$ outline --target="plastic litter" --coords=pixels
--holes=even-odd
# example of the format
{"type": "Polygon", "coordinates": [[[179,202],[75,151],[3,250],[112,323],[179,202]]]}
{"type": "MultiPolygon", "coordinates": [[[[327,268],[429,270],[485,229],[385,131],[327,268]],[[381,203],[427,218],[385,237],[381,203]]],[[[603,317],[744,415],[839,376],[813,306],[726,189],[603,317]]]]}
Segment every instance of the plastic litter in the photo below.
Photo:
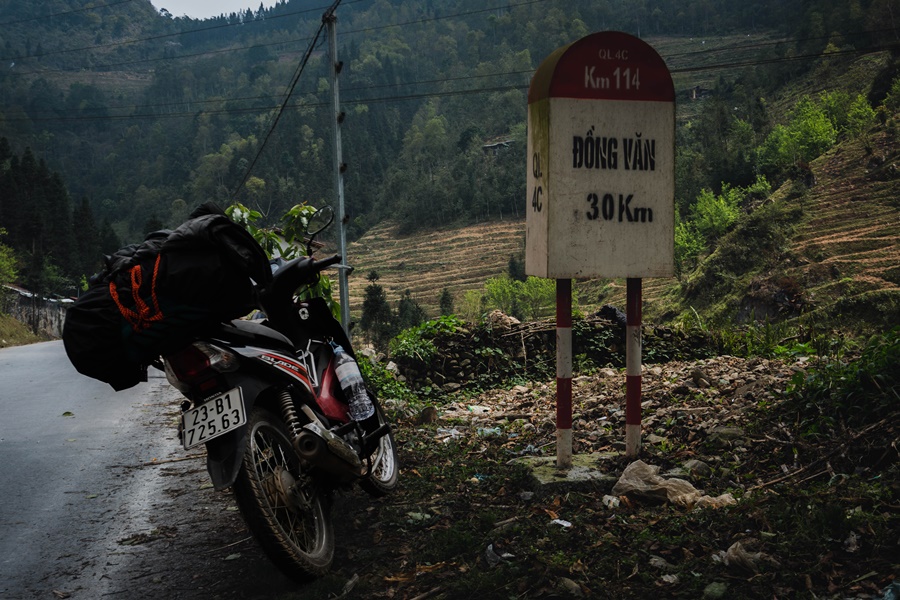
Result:
{"type": "Polygon", "coordinates": [[[562,519],[555,519],[551,521],[551,524],[553,524],[561,526],[564,528],[570,528],[574,525],[570,522],[562,519]]]}
{"type": "Polygon", "coordinates": [[[628,465],[612,490],[613,495],[620,496],[624,495],[632,498],[649,500],[659,502],[669,502],[690,508],[716,508],[736,504],[735,500],[731,494],[724,494],[717,497],[708,496],[699,491],[690,483],[682,479],[675,478],[665,479],[659,475],[659,467],[650,465],[638,460],[628,465]]]}
{"type": "Polygon", "coordinates": [[[726,551],[721,551],[713,555],[713,560],[724,564],[729,567],[741,569],[755,574],[759,572],[759,566],[761,562],[765,561],[777,566],[778,562],[766,553],[758,552],[749,552],[740,541],[733,543],[726,551]]]}
{"type": "Polygon", "coordinates": [[[900,600],[900,580],[895,580],[882,591],[882,595],[878,600],[900,600]]]}
{"type": "Polygon", "coordinates": [[[359,581],[359,577],[358,574],[354,574],[347,582],[344,586],[342,590],[342,595],[346,596],[353,590],[359,581]]]}
{"type": "Polygon", "coordinates": [[[500,562],[514,558],[514,555],[504,551],[496,551],[493,542],[487,546],[485,553],[485,559],[490,567],[496,567],[500,562]]]}
{"type": "Polygon", "coordinates": [[[677,568],[663,558],[658,556],[651,556],[649,561],[649,565],[660,570],[669,572],[677,570],[677,568]]]}
{"type": "Polygon", "coordinates": [[[502,430],[497,427],[492,428],[478,428],[477,432],[479,436],[486,437],[497,437],[502,435],[502,430]]]}
{"type": "Polygon", "coordinates": [[[438,428],[436,437],[434,438],[445,443],[451,440],[457,439],[462,437],[462,433],[458,429],[454,427],[455,428],[438,428]]]}

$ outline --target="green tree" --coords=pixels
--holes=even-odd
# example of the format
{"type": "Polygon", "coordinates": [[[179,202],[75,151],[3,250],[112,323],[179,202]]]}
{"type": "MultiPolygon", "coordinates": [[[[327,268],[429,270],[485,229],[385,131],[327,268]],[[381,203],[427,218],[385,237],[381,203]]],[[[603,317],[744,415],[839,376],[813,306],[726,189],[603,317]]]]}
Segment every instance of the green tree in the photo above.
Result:
{"type": "Polygon", "coordinates": [[[164,229],[164,225],[157,215],[153,215],[146,220],[143,226],[142,234],[145,236],[152,232],[157,231],[164,229]]]}
{"type": "MultiPolygon", "coordinates": [[[[14,283],[18,275],[18,263],[13,249],[4,244],[0,243],[0,285],[14,283]]],[[[6,230],[0,227],[0,241],[6,234],[6,230]]]]}
{"type": "Polygon", "coordinates": [[[864,136],[867,140],[867,133],[874,124],[876,120],[876,113],[863,95],[859,93],[849,106],[847,117],[847,124],[846,129],[848,134],[854,137],[864,136]]]}
{"type": "Polygon", "coordinates": [[[718,238],[732,226],[739,216],[739,203],[742,196],[739,190],[723,183],[723,192],[717,195],[709,190],[703,190],[692,210],[692,220],[699,233],[708,240],[718,238]]]}
{"type": "Polygon", "coordinates": [[[552,313],[556,299],[556,285],[555,280],[530,276],[522,283],[521,290],[521,294],[522,298],[520,302],[524,309],[525,316],[530,319],[534,320],[552,313]]]}
{"type": "Polygon", "coordinates": [[[900,111],[900,77],[896,77],[892,82],[889,90],[884,102],[885,107],[892,112],[900,111]]]}
{"type": "Polygon", "coordinates": [[[398,302],[397,313],[397,321],[399,330],[404,330],[421,324],[426,318],[425,312],[414,298],[412,298],[410,290],[406,290],[404,294],[398,302]]]}
{"type": "Polygon", "coordinates": [[[100,253],[104,255],[109,255],[113,253],[123,245],[120,238],[108,220],[104,219],[101,224],[98,231],[100,253]]]}
{"type": "Polygon", "coordinates": [[[528,278],[525,273],[525,268],[524,261],[515,255],[511,255],[508,264],[508,273],[511,279],[518,281],[524,281],[528,278]]]}
{"type": "Polygon", "coordinates": [[[382,286],[376,283],[379,278],[377,272],[371,271],[367,278],[371,282],[365,288],[360,325],[364,332],[368,334],[376,347],[381,348],[386,348],[389,341],[398,331],[394,321],[394,315],[387,301],[386,295],[382,286]]]}
{"type": "Polygon", "coordinates": [[[674,242],[676,274],[680,276],[693,269],[697,262],[698,257],[705,251],[706,244],[703,236],[691,222],[678,219],[676,223],[674,234],[674,242]]]}
{"type": "Polygon", "coordinates": [[[485,297],[488,308],[495,308],[510,316],[520,319],[524,318],[522,303],[521,287],[522,283],[512,279],[508,276],[490,278],[485,283],[485,297]]]}
{"type": "Polygon", "coordinates": [[[448,288],[443,288],[439,298],[439,307],[441,316],[448,316],[453,314],[454,306],[453,296],[448,288]]]}
{"type": "Polygon", "coordinates": [[[468,290],[463,294],[458,313],[466,321],[472,323],[476,323],[480,321],[486,311],[487,305],[487,301],[485,296],[480,290],[468,290]]]}
{"type": "Polygon", "coordinates": [[[89,276],[99,270],[101,257],[99,232],[88,200],[85,196],[73,212],[73,228],[76,233],[74,237],[75,243],[75,273],[89,276]]]}
{"type": "Polygon", "coordinates": [[[823,92],[820,96],[820,101],[823,109],[837,131],[840,132],[846,129],[849,110],[852,100],[850,94],[842,90],[823,92]]]}
{"type": "Polygon", "coordinates": [[[804,96],[793,109],[788,125],[779,125],[774,128],[760,148],[759,155],[760,166],[767,171],[781,172],[792,166],[811,161],[833,146],[837,137],[837,131],[823,106],[817,104],[808,96],[804,96]]]}

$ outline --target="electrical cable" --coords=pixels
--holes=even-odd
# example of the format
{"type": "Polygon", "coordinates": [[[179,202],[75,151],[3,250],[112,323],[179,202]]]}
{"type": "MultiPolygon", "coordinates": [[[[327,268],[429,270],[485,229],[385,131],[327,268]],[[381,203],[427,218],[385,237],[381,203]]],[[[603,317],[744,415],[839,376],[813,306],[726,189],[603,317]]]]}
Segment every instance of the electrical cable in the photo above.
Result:
{"type": "MultiPolygon", "coordinates": [[[[29,58],[40,58],[56,54],[62,54],[72,52],[81,52],[118,46],[127,45],[185,35],[240,25],[260,23],[270,20],[321,10],[327,7],[321,7],[280,15],[276,15],[253,21],[221,24],[186,31],[163,34],[156,36],[79,48],[64,49],[30,55],[0,57],[0,61],[13,60],[23,60],[29,58]]],[[[529,5],[549,0],[526,0],[525,2],[504,7],[494,7],[435,17],[424,18],[403,23],[385,25],[357,30],[344,32],[345,36],[357,33],[368,33],[379,30],[459,17],[475,14],[529,5]]],[[[155,60],[174,60],[181,57],[163,57],[155,60]]],[[[346,4],[354,4],[366,0],[347,0],[346,4]]],[[[27,74],[43,74],[43,71],[25,73],[27,74]]],[[[236,48],[235,50],[247,49],[253,46],[236,48]]],[[[97,65],[93,68],[103,68],[107,65],[97,65]]]]}
{"type": "Polygon", "coordinates": [[[16,25],[29,22],[42,20],[46,19],[47,20],[58,17],[76,13],[106,8],[135,1],[136,0],[118,0],[118,1],[100,5],[94,5],[47,15],[41,15],[36,17],[32,17],[15,21],[0,22],[0,26],[7,26],[16,25]]]}
{"type": "MultiPolygon", "coordinates": [[[[730,62],[708,65],[677,67],[670,69],[670,73],[675,74],[718,70],[815,59],[838,55],[856,55],[861,56],[894,49],[895,45],[881,45],[866,49],[835,51],[759,60],[730,62]]],[[[342,98],[342,104],[372,104],[428,98],[435,98],[528,89],[529,85],[507,85],[482,88],[471,88],[438,92],[362,98],[342,98]]],[[[5,120],[12,122],[30,121],[35,122],[58,121],[66,122],[91,121],[105,121],[153,118],[192,118],[198,115],[197,111],[163,114],[154,113],[123,115],[31,118],[27,117],[12,117],[5,120]]],[[[299,105],[275,107],[234,108],[206,111],[201,114],[210,115],[258,113],[278,108],[280,114],[287,108],[314,108],[331,105],[327,102],[300,104],[299,105]]],[[[344,92],[393,87],[407,86],[422,83],[438,83],[446,80],[439,79],[357,88],[346,88],[344,92]]],[[[481,77],[493,77],[534,72],[526,71],[459,78],[454,80],[466,80],[481,77]]],[[[266,100],[274,97],[256,97],[242,98],[239,100],[266,100]]],[[[226,102],[240,99],[218,99],[198,102],[226,102]]],[[[293,81],[288,98],[293,92],[297,81],[293,81]]],[[[168,105],[146,105],[147,108],[168,105]]],[[[171,107],[186,103],[172,103],[171,107]]]]}
{"type": "MultiPolygon", "coordinates": [[[[77,48],[62,49],[20,56],[12,56],[0,57],[0,61],[13,60],[21,60],[29,58],[43,58],[49,56],[74,52],[83,52],[128,45],[186,35],[205,32],[229,27],[249,25],[302,14],[318,11],[328,7],[319,7],[278,15],[274,15],[258,20],[212,25],[191,30],[162,34],[148,37],[77,48]]],[[[348,0],[348,4],[361,2],[366,0],[348,0]]],[[[165,57],[163,60],[172,60],[165,57]]],[[[102,68],[103,64],[97,67],[102,68]]]]}
{"type": "Polygon", "coordinates": [[[320,36],[325,26],[325,18],[329,15],[333,15],[335,10],[340,4],[342,0],[335,0],[326,12],[315,35],[309,45],[307,51],[299,65],[294,77],[288,89],[285,97],[274,117],[263,140],[240,182],[232,194],[232,203],[236,200],[237,196],[248,180],[253,169],[266,146],[273,132],[285,110],[288,102],[318,42],[320,36]]]}

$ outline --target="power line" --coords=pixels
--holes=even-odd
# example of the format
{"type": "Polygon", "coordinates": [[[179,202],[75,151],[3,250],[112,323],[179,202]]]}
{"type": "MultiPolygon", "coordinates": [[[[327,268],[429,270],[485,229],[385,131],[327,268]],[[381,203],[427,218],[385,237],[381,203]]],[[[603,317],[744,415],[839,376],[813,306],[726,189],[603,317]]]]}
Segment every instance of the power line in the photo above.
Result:
{"type": "MultiPolygon", "coordinates": [[[[256,21],[222,24],[209,27],[133,40],[83,48],[59,50],[47,53],[15,57],[0,58],[6,60],[42,57],[47,55],[89,50],[150,41],[176,36],[251,23],[259,23],[269,20],[302,14],[325,9],[326,6],[268,17],[262,20],[256,21]]],[[[186,59],[240,51],[258,47],[276,46],[308,41],[309,37],[262,44],[202,52],[171,57],[163,57],[140,59],[108,64],[94,65],[91,70],[106,69],[128,65],[186,59]]],[[[540,3],[548,0],[528,0],[518,4],[501,7],[486,8],[435,17],[428,17],[405,22],[346,31],[344,35],[361,34],[396,27],[403,27],[446,19],[463,17],[486,12],[491,12],[505,8],[516,8],[540,3]]],[[[828,40],[832,35],[795,39],[787,39],[700,50],[668,55],[664,58],[670,59],[709,53],[762,48],[788,43],[801,43],[828,40]]],[[[16,72],[10,74],[20,76],[80,71],[79,67],[71,69],[54,69],[39,71],[16,72]]],[[[892,32],[894,27],[874,30],[866,30],[847,35],[857,36],[869,35],[892,32]]],[[[365,0],[349,0],[346,4],[354,4],[365,0]]]]}
{"type": "MultiPolygon", "coordinates": [[[[48,56],[73,52],[81,52],[158,40],[178,36],[241,25],[260,23],[278,18],[282,18],[322,10],[328,7],[321,7],[301,11],[271,16],[264,19],[245,22],[221,24],[187,31],[171,33],[125,41],[78,48],[63,49],[37,54],[17,56],[0,57],[0,61],[11,60],[22,60],[30,58],[40,58],[48,56]]],[[[548,1],[549,0],[527,0],[518,4],[473,10],[454,14],[418,19],[402,23],[385,25],[344,32],[346,36],[358,33],[368,33],[374,31],[396,27],[401,27],[428,22],[461,17],[476,14],[520,7],[548,1]]],[[[158,60],[176,60],[184,57],[163,57],[133,62],[146,62],[158,60]]],[[[57,71],[31,71],[22,75],[41,74],[57,71]]],[[[116,65],[95,65],[93,69],[98,69],[116,65]]],[[[366,0],[348,0],[347,4],[354,4],[366,0]]],[[[224,51],[232,51],[254,47],[248,46],[224,51]]],[[[78,69],[60,69],[61,73],[78,69]]],[[[210,54],[223,51],[209,51],[210,54]]],[[[193,56],[200,56],[207,53],[201,53],[193,56]]]]}
{"type": "MultiPolygon", "coordinates": [[[[300,63],[290,84],[284,99],[274,117],[258,150],[237,187],[235,189],[232,195],[232,201],[234,201],[240,191],[246,183],[251,173],[268,142],[273,132],[285,110],[288,102],[309,60],[323,30],[325,26],[325,16],[322,21],[308,47],[305,55],[300,63]]],[[[328,10],[325,15],[332,15],[341,2],[341,0],[335,0],[328,10]]]]}
{"type": "MultiPolygon", "coordinates": [[[[688,66],[671,68],[669,73],[676,74],[718,70],[816,59],[838,55],[865,55],[893,49],[895,45],[887,44],[859,50],[852,49],[773,58],[736,61],[708,65],[688,66]]],[[[435,97],[442,97],[527,89],[527,85],[507,85],[502,86],[387,96],[341,99],[344,104],[371,104],[435,97]]],[[[103,121],[154,118],[180,118],[195,117],[201,110],[166,113],[147,112],[142,114],[64,117],[6,118],[12,122],[23,121],[42,122],[55,121],[64,122],[103,121]]],[[[495,78],[505,76],[531,74],[534,70],[526,70],[451,78],[442,78],[399,83],[345,88],[345,92],[355,92],[395,87],[404,87],[453,81],[467,81],[484,78],[495,78]]],[[[147,109],[186,105],[261,100],[273,100],[276,96],[257,96],[253,97],[224,98],[196,101],[114,107],[102,107],[95,110],[122,109],[147,109]]],[[[264,107],[233,108],[205,111],[201,113],[208,115],[259,113],[278,107],[273,105],[264,107]]],[[[328,103],[305,103],[300,105],[288,106],[288,108],[305,108],[326,106],[328,103]]],[[[293,94],[298,80],[296,72],[285,101],[293,94]]],[[[308,60],[311,50],[307,50],[303,65],[308,60]]]]}
{"type": "Polygon", "coordinates": [[[527,0],[516,4],[507,4],[506,6],[483,8],[450,15],[446,15],[438,17],[429,17],[401,23],[378,26],[354,30],[349,30],[343,33],[349,35],[361,33],[368,33],[374,31],[391,28],[419,24],[451,18],[455,18],[460,17],[506,9],[513,9],[531,5],[547,1],[548,0],[527,0]]]}
{"type": "MultiPolygon", "coordinates": [[[[254,44],[251,46],[243,46],[235,48],[229,48],[218,50],[213,50],[190,54],[181,55],[176,57],[160,57],[144,59],[138,59],[115,63],[94,66],[92,70],[108,69],[115,67],[121,67],[127,65],[134,65],[142,63],[149,63],[200,57],[234,52],[256,48],[285,45],[300,42],[307,42],[312,38],[307,37],[264,44],[254,44]]],[[[71,69],[51,69],[39,71],[16,72],[10,74],[15,76],[38,75],[42,76],[53,73],[68,73],[81,71],[78,67],[71,69]]]]}
{"type": "MultiPolygon", "coordinates": [[[[74,52],[82,52],[128,45],[198,33],[242,25],[262,23],[276,19],[283,18],[314,12],[329,8],[324,6],[278,15],[274,15],[258,20],[212,25],[191,30],[157,35],[148,37],[77,48],[62,49],[29,55],[0,57],[0,61],[11,60],[23,60],[29,58],[41,58],[49,56],[74,52]]],[[[348,4],[361,2],[366,0],[348,0],[348,4]]]]}
{"type": "MultiPolygon", "coordinates": [[[[220,97],[203,100],[182,101],[150,104],[134,105],[104,106],[79,109],[83,112],[90,111],[142,110],[201,105],[229,103],[260,100],[269,101],[274,100],[277,96],[267,95],[262,96],[220,97]]],[[[427,84],[455,82],[491,78],[499,78],[508,76],[533,74],[533,69],[503,72],[447,78],[442,78],[366,86],[347,87],[343,88],[344,92],[356,92],[389,88],[417,86],[427,84]]],[[[35,120],[41,120],[40,115],[45,114],[52,115],[54,111],[36,111],[31,116],[39,115],[35,120]]],[[[253,110],[266,110],[274,107],[258,107],[247,109],[229,109],[234,111],[253,110]]],[[[74,120],[92,118],[83,116],[70,118],[74,120]]],[[[115,118],[127,118],[133,115],[116,115],[115,118]]],[[[305,94],[316,93],[311,89],[300,92],[305,94]]],[[[149,113],[142,116],[142,118],[152,116],[160,113],[149,113]]],[[[215,114],[207,110],[204,114],[215,114]]],[[[111,116],[107,115],[99,118],[108,118],[111,116]]],[[[179,113],[182,115],[195,113],[179,113]]]]}
{"type": "Polygon", "coordinates": [[[120,0],[115,2],[110,2],[106,4],[89,6],[77,9],[46,15],[42,15],[19,20],[18,21],[0,22],[0,26],[5,26],[16,25],[28,22],[42,20],[49,20],[53,18],[82,12],[96,10],[103,8],[107,8],[135,1],[136,0],[120,0]]]}

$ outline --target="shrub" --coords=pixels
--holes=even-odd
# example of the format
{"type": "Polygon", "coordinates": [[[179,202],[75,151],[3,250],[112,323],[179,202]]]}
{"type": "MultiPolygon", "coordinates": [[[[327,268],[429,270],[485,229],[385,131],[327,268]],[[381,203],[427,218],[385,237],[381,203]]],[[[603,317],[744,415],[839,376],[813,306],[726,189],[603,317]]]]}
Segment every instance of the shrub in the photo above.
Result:
{"type": "Polygon", "coordinates": [[[391,355],[396,358],[403,358],[427,362],[436,354],[436,347],[432,340],[437,336],[443,334],[451,334],[464,327],[465,323],[454,315],[440,317],[427,321],[415,327],[410,328],[403,331],[390,341],[391,355]]]}
{"type": "Polygon", "coordinates": [[[787,392],[788,397],[798,406],[807,434],[814,434],[842,422],[851,426],[863,424],[892,412],[900,398],[900,375],[897,368],[900,363],[900,326],[885,334],[872,337],[855,360],[846,360],[840,357],[829,359],[805,372],[798,372],[793,378],[787,392]]]}
{"type": "Polygon", "coordinates": [[[537,319],[552,312],[556,298],[556,285],[555,280],[529,276],[525,281],[518,281],[507,276],[492,278],[486,281],[484,297],[487,309],[496,308],[507,314],[520,319],[537,319]]]}

